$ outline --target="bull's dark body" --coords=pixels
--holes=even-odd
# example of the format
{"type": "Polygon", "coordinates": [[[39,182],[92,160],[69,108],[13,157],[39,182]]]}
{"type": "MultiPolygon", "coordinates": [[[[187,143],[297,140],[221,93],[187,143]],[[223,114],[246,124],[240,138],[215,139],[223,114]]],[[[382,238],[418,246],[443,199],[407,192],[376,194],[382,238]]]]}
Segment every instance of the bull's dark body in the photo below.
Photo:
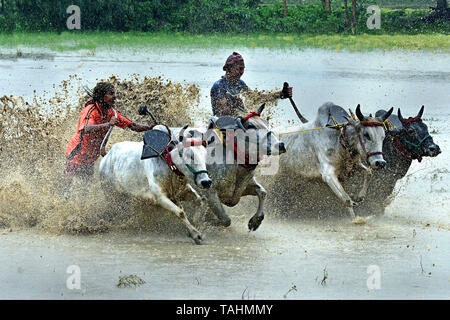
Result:
{"type": "MultiPolygon", "coordinates": [[[[393,200],[393,192],[397,181],[405,177],[413,161],[416,161],[424,156],[436,156],[440,151],[438,146],[434,144],[432,137],[429,137],[426,141],[426,145],[419,150],[408,145],[407,143],[400,141],[401,147],[396,145],[395,138],[401,130],[405,138],[414,142],[416,138],[407,133],[400,120],[398,115],[392,115],[387,119],[397,128],[386,132],[386,137],[383,143],[383,148],[384,158],[387,163],[387,167],[383,170],[373,172],[372,178],[364,201],[357,207],[356,211],[361,215],[376,214],[384,214],[386,206],[393,200]],[[432,155],[428,153],[430,148],[436,149],[436,154],[432,155]],[[403,147],[405,151],[399,149],[403,147]]],[[[429,134],[426,126],[421,120],[415,123],[411,123],[410,126],[414,126],[419,138],[422,138],[429,134]]],[[[356,174],[346,183],[355,183],[358,178],[358,174],[356,174]]],[[[383,114],[385,110],[378,110],[377,115],[383,114]]],[[[419,113],[423,113],[423,109],[419,113]]]]}

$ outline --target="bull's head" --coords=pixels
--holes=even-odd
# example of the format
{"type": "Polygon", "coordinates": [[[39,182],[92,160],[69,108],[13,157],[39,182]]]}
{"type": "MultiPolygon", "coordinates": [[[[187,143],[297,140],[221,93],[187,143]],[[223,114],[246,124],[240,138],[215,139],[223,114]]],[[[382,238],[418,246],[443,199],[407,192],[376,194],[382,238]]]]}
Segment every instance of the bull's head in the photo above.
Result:
{"type": "Polygon", "coordinates": [[[196,130],[187,130],[188,126],[182,127],[182,129],[178,135],[178,140],[176,143],[176,154],[172,157],[177,167],[188,179],[192,180],[196,184],[206,189],[211,187],[212,181],[209,177],[206,167],[206,163],[207,153],[204,141],[202,139],[202,134],[196,130]]]}
{"type": "Polygon", "coordinates": [[[354,135],[348,135],[348,142],[353,150],[357,150],[359,154],[371,168],[378,169],[385,168],[386,162],[383,157],[382,147],[385,136],[384,126],[383,123],[389,117],[393,110],[392,107],[387,113],[380,117],[364,116],[360,109],[359,103],[356,109],[356,115],[359,121],[358,123],[348,118],[349,122],[354,129],[356,134],[354,135]]]}
{"type": "Polygon", "coordinates": [[[424,109],[423,105],[415,117],[411,117],[407,119],[404,119],[401,113],[400,109],[398,109],[398,116],[399,120],[402,124],[402,128],[389,132],[393,135],[399,138],[403,146],[411,155],[415,159],[419,159],[423,156],[429,156],[434,157],[441,153],[440,147],[434,143],[433,139],[429,133],[427,125],[422,121],[422,117],[424,109]]]}

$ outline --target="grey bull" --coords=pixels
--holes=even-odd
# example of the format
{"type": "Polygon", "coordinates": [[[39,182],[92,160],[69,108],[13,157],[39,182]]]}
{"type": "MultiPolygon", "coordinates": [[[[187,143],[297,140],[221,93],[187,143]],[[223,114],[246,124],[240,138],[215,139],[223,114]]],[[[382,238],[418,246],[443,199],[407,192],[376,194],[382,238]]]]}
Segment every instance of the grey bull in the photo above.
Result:
{"type": "Polygon", "coordinates": [[[356,218],[353,207],[365,197],[372,169],[383,169],[386,165],[382,152],[383,141],[385,137],[383,124],[392,112],[393,108],[381,117],[364,116],[361,112],[359,104],[356,111],[359,123],[347,117],[344,109],[331,102],[327,102],[320,107],[315,120],[294,128],[282,129],[292,133],[284,135],[283,139],[289,152],[289,156],[280,158],[281,171],[288,171],[292,179],[296,177],[309,179],[320,178],[326,183],[347,208],[349,215],[353,222],[360,222],[365,220],[356,218]],[[356,166],[364,169],[363,183],[355,201],[349,197],[337,177],[344,171],[349,171],[356,166]],[[328,126],[333,125],[332,116],[336,119],[340,116],[347,121],[344,125],[334,128],[321,128],[328,126]],[[314,130],[317,127],[323,129],[314,130]]]}
{"type": "Polygon", "coordinates": [[[264,203],[266,196],[266,192],[262,185],[255,180],[255,170],[263,155],[274,156],[287,152],[284,143],[279,141],[275,134],[269,130],[268,122],[260,116],[264,108],[263,104],[257,111],[244,118],[234,118],[230,117],[212,118],[209,123],[208,130],[203,134],[204,140],[208,142],[208,148],[207,169],[213,182],[210,190],[202,190],[194,186],[197,192],[201,194],[214,214],[218,219],[219,224],[226,227],[230,225],[231,221],[222,204],[231,207],[237,205],[242,197],[249,195],[258,197],[259,202],[257,211],[251,218],[248,223],[249,230],[254,231],[259,227],[264,218],[264,203]],[[247,153],[245,148],[245,141],[248,147],[251,143],[255,148],[249,148],[247,153]]]}

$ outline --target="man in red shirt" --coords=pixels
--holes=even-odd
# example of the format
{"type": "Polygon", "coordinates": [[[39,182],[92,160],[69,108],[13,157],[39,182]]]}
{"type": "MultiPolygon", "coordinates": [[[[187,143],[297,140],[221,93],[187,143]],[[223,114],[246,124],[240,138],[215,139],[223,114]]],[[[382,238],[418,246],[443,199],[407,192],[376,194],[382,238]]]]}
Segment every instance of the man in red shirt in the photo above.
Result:
{"type": "Polygon", "coordinates": [[[103,82],[99,82],[93,90],[93,99],[89,100],[80,114],[76,133],[67,144],[66,151],[67,162],[66,163],[66,177],[71,181],[74,176],[80,176],[84,178],[90,178],[93,174],[94,163],[99,158],[100,154],[105,155],[105,151],[100,149],[102,142],[111,126],[117,126],[123,129],[128,128],[134,131],[138,132],[150,130],[151,126],[146,125],[133,122],[116,110],[117,116],[116,118],[113,108],[115,104],[116,94],[114,87],[111,83],[103,82]]]}

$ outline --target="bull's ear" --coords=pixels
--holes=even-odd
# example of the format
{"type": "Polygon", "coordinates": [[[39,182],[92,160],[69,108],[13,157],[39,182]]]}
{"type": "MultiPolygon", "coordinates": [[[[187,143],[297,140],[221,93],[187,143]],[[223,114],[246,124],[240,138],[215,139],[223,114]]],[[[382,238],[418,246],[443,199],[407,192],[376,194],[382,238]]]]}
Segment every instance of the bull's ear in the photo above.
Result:
{"type": "Polygon", "coordinates": [[[364,121],[365,119],[362,113],[361,112],[360,108],[360,104],[358,104],[355,111],[358,119],[361,121],[364,121]]]}
{"type": "Polygon", "coordinates": [[[415,117],[421,118],[423,114],[424,110],[424,106],[423,104],[417,116],[415,117]]]}
{"type": "Polygon", "coordinates": [[[189,130],[188,132],[190,136],[191,137],[195,137],[196,133],[194,130],[189,130]]]}
{"type": "Polygon", "coordinates": [[[188,127],[188,125],[186,125],[180,130],[178,139],[181,143],[183,141],[184,137],[184,133],[185,131],[188,127]]]}
{"type": "Polygon", "coordinates": [[[401,123],[405,122],[404,121],[404,119],[401,113],[400,107],[398,110],[398,116],[401,123]]]}
{"type": "Polygon", "coordinates": [[[242,122],[242,117],[238,117],[236,120],[236,123],[238,127],[239,128],[245,132],[247,131],[244,126],[242,122]]]}
{"type": "Polygon", "coordinates": [[[387,119],[389,118],[389,117],[392,113],[394,108],[392,106],[387,112],[380,117],[383,122],[387,119]]]}
{"type": "Polygon", "coordinates": [[[265,107],[265,103],[264,103],[258,108],[257,113],[260,115],[262,113],[265,107]]]}
{"type": "Polygon", "coordinates": [[[209,121],[208,130],[209,130],[213,129],[215,124],[213,120],[211,118],[209,121]]]}
{"type": "Polygon", "coordinates": [[[208,145],[214,142],[215,141],[215,137],[213,134],[210,139],[207,141],[207,145],[208,145]]]}

